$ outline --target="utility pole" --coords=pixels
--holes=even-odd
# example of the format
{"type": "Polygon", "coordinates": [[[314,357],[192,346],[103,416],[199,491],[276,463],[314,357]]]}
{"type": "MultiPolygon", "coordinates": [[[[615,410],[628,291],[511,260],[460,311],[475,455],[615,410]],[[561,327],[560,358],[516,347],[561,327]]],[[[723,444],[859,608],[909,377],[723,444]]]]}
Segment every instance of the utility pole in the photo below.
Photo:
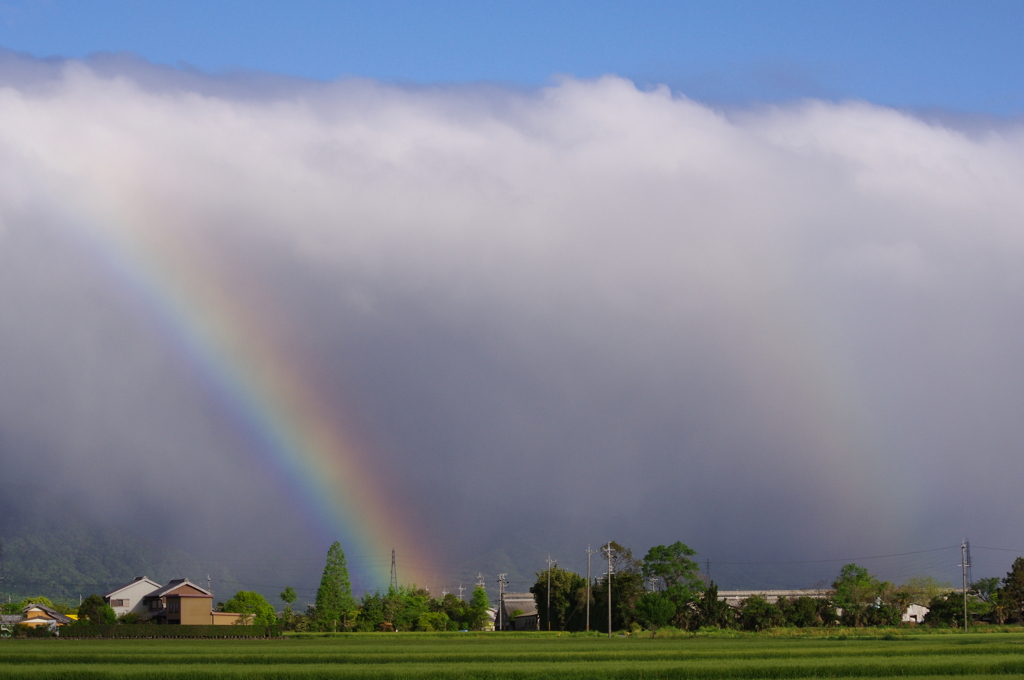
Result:
{"type": "Polygon", "coordinates": [[[463,602],[463,593],[465,589],[460,582],[460,586],[458,587],[459,595],[459,600],[463,602]]]}
{"type": "Polygon", "coordinates": [[[611,546],[610,540],[607,546],[602,549],[606,552],[607,558],[607,564],[608,608],[608,637],[612,638],[612,577],[613,573],[612,566],[612,559],[615,551],[611,546]]]}
{"type": "Polygon", "coordinates": [[[650,577],[649,577],[648,581],[650,588],[649,588],[651,592],[654,592],[656,588],[657,578],[658,577],[652,576],[650,577]]]}
{"type": "MultiPolygon", "coordinates": [[[[444,599],[448,593],[448,592],[444,587],[442,590],[442,599],[444,599]]],[[[428,591],[429,593],[429,588],[428,591]]]]}
{"type": "Polygon", "coordinates": [[[967,569],[967,580],[968,586],[973,586],[972,561],[971,555],[970,544],[969,540],[965,539],[966,547],[967,569]]]}
{"type": "Polygon", "coordinates": [[[208,583],[208,587],[207,589],[212,595],[211,578],[209,574],[208,573],[207,579],[208,583]]]}
{"type": "Polygon", "coordinates": [[[967,550],[967,542],[965,538],[961,545],[962,559],[961,563],[962,571],[962,591],[963,599],[964,633],[968,631],[967,589],[967,571],[968,567],[967,550]]]}
{"type": "Polygon", "coordinates": [[[504,590],[508,583],[506,578],[507,574],[503,573],[498,576],[497,582],[499,587],[499,597],[497,617],[497,625],[496,630],[502,630],[502,626],[504,605],[504,590]]]}
{"type": "Polygon", "coordinates": [[[396,590],[398,589],[398,584],[396,562],[396,552],[394,548],[392,549],[391,564],[390,583],[390,587],[396,590]]]}
{"type": "Polygon", "coordinates": [[[591,589],[591,555],[600,551],[598,550],[591,550],[590,546],[588,543],[587,553],[588,557],[587,566],[587,585],[586,608],[586,631],[590,632],[590,611],[591,589]]]}
{"type": "Polygon", "coordinates": [[[547,596],[546,614],[548,631],[552,630],[551,629],[550,605],[552,565],[558,561],[552,559],[549,554],[547,561],[547,588],[546,592],[547,596]]]}
{"type": "Polygon", "coordinates": [[[478,572],[478,575],[476,585],[481,588],[485,588],[485,584],[484,580],[482,576],[482,573],[478,572]]]}

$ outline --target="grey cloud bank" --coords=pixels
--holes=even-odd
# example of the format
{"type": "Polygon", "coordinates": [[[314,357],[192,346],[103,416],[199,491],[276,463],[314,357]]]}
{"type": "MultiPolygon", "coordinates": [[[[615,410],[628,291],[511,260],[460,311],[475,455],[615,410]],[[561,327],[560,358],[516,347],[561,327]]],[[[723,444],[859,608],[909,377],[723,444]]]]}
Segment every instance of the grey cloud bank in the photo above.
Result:
{"type": "MultiPolygon", "coordinates": [[[[437,577],[476,570],[480,554],[504,549],[525,575],[549,552],[578,551],[611,538],[638,549],[682,539],[712,561],[766,561],[883,554],[952,545],[965,535],[981,545],[1024,547],[1015,499],[1022,473],[1024,294],[1024,135],[1018,123],[958,129],[866,103],[816,103],[722,112],[663,90],[643,92],[624,80],[569,81],[528,93],[489,87],[403,89],[364,81],[317,84],[204,77],[131,62],[38,62],[7,57],[0,87],[0,466],[6,488],[43,480],[105,522],[160,528],[173,540],[212,552],[319,553],[326,538],[305,523],[301,499],[251,460],[245,428],[220,407],[199,374],[164,335],[146,300],[110,271],[133,263],[131,252],[106,252],[123,235],[172,250],[194,270],[169,272],[166,279],[188,290],[191,274],[216,280],[219,292],[312,371],[321,390],[372,446],[381,474],[449,563],[437,577]]],[[[947,578],[954,565],[911,560],[888,566],[895,581],[930,569],[947,578]]],[[[735,575],[800,585],[839,566],[792,575],[735,575]]],[[[991,556],[993,575],[1010,560],[991,556]]],[[[586,559],[556,554],[570,567],[586,559]]]]}

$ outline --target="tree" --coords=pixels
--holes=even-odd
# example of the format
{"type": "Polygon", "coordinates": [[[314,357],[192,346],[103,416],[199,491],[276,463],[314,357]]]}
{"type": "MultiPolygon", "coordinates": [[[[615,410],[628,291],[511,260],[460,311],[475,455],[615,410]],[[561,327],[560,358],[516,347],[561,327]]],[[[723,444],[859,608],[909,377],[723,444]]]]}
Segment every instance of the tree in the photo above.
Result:
{"type": "Polygon", "coordinates": [[[470,630],[482,630],[489,621],[488,612],[490,605],[486,591],[484,587],[477,585],[473,591],[469,606],[467,626],[470,630]]]}
{"type": "Polygon", "coordinates": [[[786,625],[798,627],[812,627],[819,626],[826,622],[826,618],[823,614],[823,609],[827,607],[827,602],[823,600],[806,596],[801,596],[790,600],[782,596],[777,600],[776,605],[784,618],[786,625]]]}
{"type": "Polygon", "coordinates": [[[676,607],[671,599],[661,592],[648,592],[637,600],[635,607],[635,611],[638,618],[643,625],[652,631],[665,626],[670,622],[676,613],[676,607]]]}
{"type": "Polygon", "coordinates": [[[297,599],[297,594],[295,590],[292,586],[287,586],[279,595],[280,599],[285,602],[287,607],[290,609],[290,607],[297,599]]]}
{"type": "MultiPolygon", "coordinates": [[[[610,585],[612,597],[612,630],[628,628],[636,619],[634,606],[637,600],[647,592],[641,568],[643,561],[633,558],[631,550],[611,540],[610,546],[614,552],[612,563],[612,576],[610,583],[607,575],[595,583],[592,590],[591,629],[607,632],[608,624],[608,594],[610,585]]],[[[581,603],[581,608],[585,609],[585,594],[581,603]]]]}
{"type": "Polygon", "coordinates": [[[536,572],[537,580],[529,590],[533,594],[538,607],[541,630],[548,630],[548,581],[550,576],[551,629],[576,631],[585,629],[585,613],[586,579],[573,572],[554,566],[549,570],[536,572]]]}
{"type": "Polygon", "coordinates": [[[1007,614],[1007,597],[1000,585],[1000,579],[996,577],[987,577],[979,580],[972,584],[969,592],[980,600],[984,604],[985,610],[980,615],[985,616],[991,616],[993,623],[1004,624],[1007,614]]]}
{"type": "Polygon", "coordinates": [[[1004,585],[1001,594],[1006,607],[1017,619],[1024,619],[1024,557],[1017,557],[1011,566],[1011,570],[1003,580],[1004,585]]]}
{"type": "Polygon", "coordinates": [[[881,582],[866,569],[855,564],[847,564],[842,567],[839,577],[832,585],[833,591],[833,601],[835,605],[843,610],[842,618],[846,624],[858,627],[864,624],[868,613],[867,608],[875,604],[881,593],[889,585],[881,582]]]}
{"type": "Polygon", "coordinates": [[[99,594],[92,594],[83,600],[78,609],[78,620],[81,622],[88,622],[95,625],[103,625],[115,623],[117,619],[116,614],[107,602],[99,594]]]}
{"type": "Polygon", "coordinates": [[[696,622],[698,626],[712,626],[720,628],[729,628],[735,624],[735,610],[725,601],[719,599],[717,583],[710,581],[697,606],[698,616],[696,622]]]}
{"type": "Polygon", "coordinates": [[[927,605],[929,610],[924,618],[924,623],[933,626],[948,626],[960,629],[963,625],[963,603],[962,596],[953,590],[944,594],[935,596],[927,605]]]}
{"type": "Polygon", "coordinates": [[[668,546],[663,545],[652,547],[642,561],[642,571],[645,578],[654,578],[662,580],[664,590],[670,590],[675,587],[681,587],[691,590],[695,593],[703,590],[703,583],[699,571],[699,565],[688,557],[696,555],[696,551],[681,542],[677,542],[668,546]]]}
{"type": "Polygon", "coordinates": [[[347,627],[348,614],[355,609],[355,602],[352,596],[350,580],[344,553],[339,542],[335,541],[329,548],[326,563],[317,593],[315,608],[317,623],[321,629],[337,631],[339,624],[343,628],[347,627]]]}
{"type": "Polygon", "coordinates": [[[740,606],[740,623],[745,630],[760,631],[768,628],[782,626],[785,622],[784,617],[778,607],[771,603],[762,595],[754,595],[743,600],[740,606]]]}
{"type": "Polygon", "coordinates": [[[676,607],[675,623],[684,628],[693,627],[700,618],[696,604],[705,589],[699,570],[699,565],[689,558],[697,552],[685,544],[679,541],[668,546],[661,545],[653,547],[649,550],[642,563],[642,572],[645,579],[659,583],[665,594],[676,607]]]}
{"type": "Polygon", "coordinates": [[[277,621],[276,613],[272,605],[260,594],[254,591],[239,591],[230,599],[224,603],[224,611],[242,614],[246,625],[275,625],[277,621]]]}

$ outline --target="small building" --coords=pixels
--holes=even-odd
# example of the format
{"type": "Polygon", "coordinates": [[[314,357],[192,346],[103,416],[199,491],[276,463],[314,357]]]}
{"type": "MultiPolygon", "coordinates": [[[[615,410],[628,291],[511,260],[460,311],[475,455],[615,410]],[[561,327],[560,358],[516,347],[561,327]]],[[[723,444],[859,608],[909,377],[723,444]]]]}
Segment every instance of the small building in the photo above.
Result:
{"type": "Polygon", "coordinates": [[[138,577],[130,583],[107,594],[104,598],[113,607],[113,602],[119,601],[122,609],[140,614],[141,618],[164,624],[183,625],[229,625],[246,622],[246,616],[240,613],[220,612],[213,611],[213,594],[185,578],[175,579],[162,586],[144,577],[138,577]]]}
{"type": "Polygon", "coordinates": [[[919,624],[923,622],[925,617],[929,613],[929,608],[915,603],[908,604],[907,610],[903,613],[902,620],[903,623],[915,623],[919,624]]]}
{"type": "Polygon", "coordinates": [[[71,618],[47,606],[39,604],[31,604],[23,608],[21,620],[17,621],[17,625],[22,625],[35,628],[45,626],[54,629],[61,625],[65,625],[72,622],[71,618]]]}
{"type": "Polygon", "coordinates": [[[539,615],[537,606],[533,593],[505,593],[501,613],[501,630],[539,630],[539,615]]]}
{"type": "Polygon", "coordinates": [[[144,617],[148,615],[148,606],[144,600],[146,596],[161,588],[160,584],[149,579],[145,576],[138,576],[130,583],[107,593],[103,597],[104,601],[111,606],[116,615],[120,616],[131,613],[144,617]]]}

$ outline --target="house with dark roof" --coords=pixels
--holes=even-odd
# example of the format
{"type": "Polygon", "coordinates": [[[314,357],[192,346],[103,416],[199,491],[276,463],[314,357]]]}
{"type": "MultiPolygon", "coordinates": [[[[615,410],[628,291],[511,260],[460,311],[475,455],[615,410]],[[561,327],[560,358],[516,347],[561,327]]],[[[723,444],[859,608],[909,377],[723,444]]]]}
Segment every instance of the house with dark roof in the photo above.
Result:
{"type": "Polygon", "coordinates": [[[73,619],[45,605],[39,604],[30,604],[23,608],[20,620],[13,622],[17,625],[22,625],[35,628],[45,626],[54,630],[59,626],[71,623],[73,619]]]}
{"type": "Polygon", "coordinates": [[[113,601],[128,600],[128,604],[121,604],[130,611],[137,611],[141,617],[158,623],[180,625],[229,625],[245,622],[245,615],[239,613],[219,612],[213,611],[213,597],[212,593],[185,578],[175,579],[162,586],[144,577],[138,577],[130,583],[109,593],[103,598],[113,607],[113,601]],[[137,599],[139,604],[133,606],[132,599],[137,599]]]}
{"type": "Polygon", "coordinates": [[[121,616],[129,613],[133,613],[145,618],[148,614],[148,606],[144,600],[147,595],[161,588],[160,584],[143,576],[138,576],[130,583],[107,593],[102,597],[111,607],[117,616],[121,616]]]}
{"type": "Polygon", "coordinates": [[[538,609],[533,593],[505,593],[501,606],[501,630],[539,630],[539,616],[538,609]]]}

